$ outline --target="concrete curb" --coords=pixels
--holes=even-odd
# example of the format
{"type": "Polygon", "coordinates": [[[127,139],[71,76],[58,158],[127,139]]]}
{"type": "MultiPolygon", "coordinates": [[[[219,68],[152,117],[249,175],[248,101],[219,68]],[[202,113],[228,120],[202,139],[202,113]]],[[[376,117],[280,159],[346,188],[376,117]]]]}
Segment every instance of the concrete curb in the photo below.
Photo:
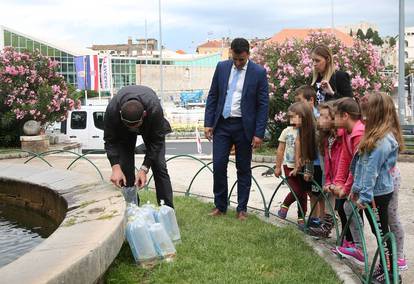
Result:
{"type": "Polygon", "coordinates": [[[338,277],[342,282],[347,284],[349,283],[353,283],[357,284],[362,282],[357,275],[353,272],[352,268],[347,265],[337,257],[333,255],[333,254],[328,247],[326,243],[321,243],[317,241],[309,235],[305,235],[304,238],[307,243],[311,246],[314,251],[330,265],[335,272],[338,277]]]}
{"type": "Polygon", "coordinates": [[[13,159],[23,158],[31,156],[30,155],[30,154],[22,152],[14,152],[10,153],[0,154],[0,160],[13,159]]]}
{"type": "MultiPolygon", "coordinates": [[[[96,283],[105,272],[118,254],[124,241],[125,225],[126,221],[125,210],[125,203],[121,193],[105,182],[91,182],[89,177],[74,172],[59,170],[53,168],[41,169],[24,165],[0,163],[0,182],[6,184],[13,183],[25,188],[27,191],[34,192],[39,188],[49,191],[54,195],[64,199],[67,204],[66,215],[57,229],[46,239],[32,250],[9,264],[0,268],[1,283],[74,283],[96,283]]],[[[42,200],[37,202],[41,208],[47,208],[48,204],[42,200]]],[[[13,198],[13,192],[6,189],[7,198],[13,198]]],[[[16,200],[22,196],[15,196],[16,200]]]]}

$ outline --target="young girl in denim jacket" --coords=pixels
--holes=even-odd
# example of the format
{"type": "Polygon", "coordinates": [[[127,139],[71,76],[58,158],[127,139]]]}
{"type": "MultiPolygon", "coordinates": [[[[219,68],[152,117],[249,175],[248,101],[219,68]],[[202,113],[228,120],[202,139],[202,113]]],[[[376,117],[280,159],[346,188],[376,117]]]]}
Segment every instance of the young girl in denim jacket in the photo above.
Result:
{"type": "MultiPolygon", "coordinates": [[[[373,232],[375,232],[374,227],[374,222],[366,210],[367,203],[377,211],[379,218],[379,225],[382,237],[390,231],[388,220],[388,207],[393,194],[394,186],[393,181],[392,172],[396,165],[399,151],[402,150],[404,144],[401,132],[401,128],[398,122],[398,118],[392,98],[385,94],[379,93],[373,94],[368,97],[366,116],[365,133],[359,145],[359,153],[354,158],[351,164],[351,169],[354,179],[350,197],[359,209],[364,210],[373,232]]],[[[385,283],[384,274],[384,268],[381,264],[376,271],[373,279],[378,283],[385,283]]],[[[386,245],[386,252],[389,259],[392,259],[391,242],[388,241],[386,245]]],[[[389,273],[392,278],[392,265],[389,273]]]]}
{"type": "MultiPolygon", "coordinates": [[[[404,251],[404,247],[405,231],[400,218],[398,206],[399,193],[401,184],[401,174],[397,165],[391,170],[391,174],[393,178],[394,191],[388,207],[388,221],[391,232],[393,232],[395,236],[397,248],[397,253],[398,257],[397,261],[399,270],[403,271],[408,269],[408,265],[405,256],[404,251]]],[[[365,121],[366,114],[369,108],[368,105],[368,97],[372,94],[366,94],[360,101],[361,110],[363,117],[363,121],[365,121]]],[[[397,119],[394,124],[394,126],[396,129],[400,127],[397,119]]]]}

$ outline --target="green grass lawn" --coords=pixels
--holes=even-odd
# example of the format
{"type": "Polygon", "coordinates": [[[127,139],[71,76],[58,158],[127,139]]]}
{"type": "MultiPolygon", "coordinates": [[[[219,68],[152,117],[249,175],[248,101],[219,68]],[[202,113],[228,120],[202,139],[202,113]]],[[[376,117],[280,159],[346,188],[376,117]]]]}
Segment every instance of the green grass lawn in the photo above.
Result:
{"type": "Polygon", "coordinates": [[[17,153],[20,148],[8,148],[0,147],[0,154],[6,154],[15,153],[15,152],[17,153]]]}
{"type": "Polygon", "coordinates": [[[276,151],[277,149],[273,147],[270,147],[265,144],[260,147],[261,148],[254,149],[254,154],[258,155],[271,156],[276,156],[276,151]]]}
{"type": "MultiPolygon", "coordinates": [[[[304,242],[302,233],[292,226],[280,228],[264,222],[251,214],[246,222],[241,222],[236,219],[234,211],[229,211],[225,217],[211,217],[207,215],[213,204],[208,204],[191,197],[175,197],[176,212],[183,242],[177,246],[177,258],[171,263],[162,262],[151,269],[144,269],[135,264],[127,243],[125,243],[121,251],[109,269],[105,276],[106,283],[232,283],[340,283],[330,266],[325,262],[304,242]]],[[[150,192],[144,192],[140,194],[143,203],[150,198],[154,203],[154,194],[150,192]]]]}

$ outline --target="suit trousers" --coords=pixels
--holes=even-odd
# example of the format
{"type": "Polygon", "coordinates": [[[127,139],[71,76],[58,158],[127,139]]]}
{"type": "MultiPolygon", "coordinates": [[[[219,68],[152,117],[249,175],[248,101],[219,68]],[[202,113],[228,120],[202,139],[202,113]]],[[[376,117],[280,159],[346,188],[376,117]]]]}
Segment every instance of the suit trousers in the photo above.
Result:
{"type": "Polygon", "coordinates": [[[213,142],[213,162],[214,182],[213,189],[215,206],[222,212],[226,212],[228,204],[228,183],[227,170],[230,152],[232,145],[235,145],[236,164],[237,172],[237,187],[238,201],[237,212],[243,211],[247,211],[247,204],[249,199],[251,184],[251,169],[252,149],[251,142],[246,137],[241,118],[232,118],[232,117],[225,119],[221,116],[214,131],[213,142]]]}
{"type": "MultiPolygon", "coordinates": [[[[162,148],[158,155],[156,161],[153,161],[151,166],[154,178],[155,185],[156,191],[156,196],[158,204],[160,204],[160,200],[164,200],[165,205],[169,206],[173,208],[173,198],[172,187],[169,174],[168,173],[165,157],[165,141],[164,139],[162,148]]],[[[135,142],[131,143],[133,141],[127,141],[130,143],[124,144],[120,144],[120,165],[123,172],[126,178],[127,183],[126,186],[133,186],[135,182],[135,142]]],[[[140,200],[138,195],[138,205],[140,200]]]]}

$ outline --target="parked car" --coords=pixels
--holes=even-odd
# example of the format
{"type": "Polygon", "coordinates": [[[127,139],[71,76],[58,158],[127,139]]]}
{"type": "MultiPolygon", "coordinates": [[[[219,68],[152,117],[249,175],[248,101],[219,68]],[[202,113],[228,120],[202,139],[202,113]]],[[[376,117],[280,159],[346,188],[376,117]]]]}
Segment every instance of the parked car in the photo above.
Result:
{"type": "MultiPolygon", "coordinates": [[[[103,130],[104,126],[104,119],[106,107],[105,105],[95,106],[84,106],[79,110],[70,111],[68,114],[68,120],[61,122],[61,132],[67,135],[71,141],[81,143],[82,152],[95,151],[99,152],[104,150],[103,130]]],[[[138,135],[135,151],[137,154],[141,154],[145,153],[145,146],[142,137],[138,135]]]]}

